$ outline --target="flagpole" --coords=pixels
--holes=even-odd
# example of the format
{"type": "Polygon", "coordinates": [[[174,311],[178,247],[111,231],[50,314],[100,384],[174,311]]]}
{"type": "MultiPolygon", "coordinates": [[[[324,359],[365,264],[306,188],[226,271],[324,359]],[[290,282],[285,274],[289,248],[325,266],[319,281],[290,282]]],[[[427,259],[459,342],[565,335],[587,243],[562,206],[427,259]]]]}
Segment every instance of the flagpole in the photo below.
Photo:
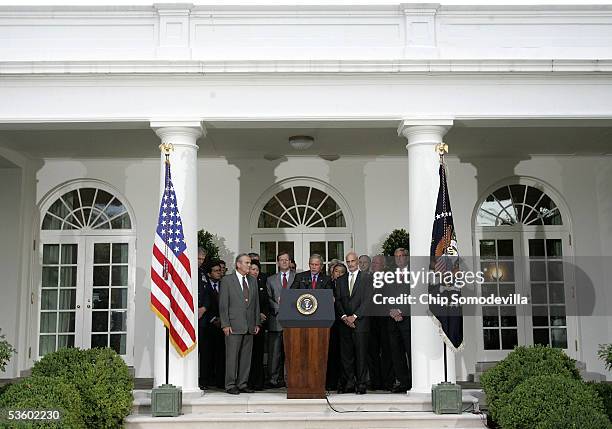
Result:
{"type": "MultiPolygon", "coordinates": [[[[169,327],[165,325],[165,384],[168,386],[169,382],[169,327]]],[[[173,149],[172,144],[168,143],[162,143],[159,148],[164,152],[165,158],[165,169],[169,168],[170,162],[170,154],[173,149]]],[[[165,254],[165,257],[163,269],[163,276],[166,281],[168,278],[168,266],[167,264],[168,248],[166,245],[164,250],[165,254]]],[[[169,185],[169,179],[168,174],[166,169],[164,189],[166,189],[169,185]]]]}
{"type": "MultiPolygon", "coordinates": [[[[165,380],[166,378],[165,385],[169,384],[169,331],[168,327],[165,327],[165,376],[166,374],[165,380]]],[[[446,360],[445,363],[446,365],[446,360]]]]}
{"type": "Polygon", "coordinates": [[[444,370],[445,380],[444,378],[445,383],[448,382],[447,367],[447,349],[446,344],[443,340],[444,356],[444,370]]]}

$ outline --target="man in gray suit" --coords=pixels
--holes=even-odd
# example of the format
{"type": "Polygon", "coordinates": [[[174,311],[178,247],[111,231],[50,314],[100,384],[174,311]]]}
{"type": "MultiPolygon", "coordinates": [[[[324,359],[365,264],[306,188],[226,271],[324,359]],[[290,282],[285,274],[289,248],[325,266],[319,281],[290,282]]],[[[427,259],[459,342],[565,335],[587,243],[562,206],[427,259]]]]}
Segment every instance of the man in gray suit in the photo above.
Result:
{"type": "Polygon", "coordinates": [[[266,284],[268,291],[270,312],[270,316],[268,324],[268,366],[270,378],[266,386],[271,388],[284,387],[283,355],[283,338],[282,327],[277,319],[280,306],[280,297],[282,289],[288,289],[295,277],[295,271],[290,270],[290,265],[291,257],[288,252],[280,252],[277,256],[277,263],[279,272],[267,278],[266,284]]]}
{"type": "Polygon", "coordinates": [[[253,340],[253,335],[258,333],[261,325],[257,282],[255,278],[248,275],[251,261],[247,253],[241,253],[236,258],[236,271],[224,277],[221,281],[219,304],[221,327],[225,335],[226,362],[225,383],[225,389],[228,394],[251,393],[254,391],[247,387],[250,369],[253,340]]]}

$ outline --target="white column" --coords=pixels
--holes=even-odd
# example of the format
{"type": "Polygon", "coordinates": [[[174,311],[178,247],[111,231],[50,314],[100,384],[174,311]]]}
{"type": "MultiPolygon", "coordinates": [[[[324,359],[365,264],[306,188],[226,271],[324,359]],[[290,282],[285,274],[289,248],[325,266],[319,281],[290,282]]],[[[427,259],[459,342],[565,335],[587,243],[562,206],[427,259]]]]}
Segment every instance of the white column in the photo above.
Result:
{"type": "MultiPolygon", "coordinates": [[[[407,146],[409,167],[409,205],[410,267],[413,272],[428,268],[432,229],[439,184],[439,156],[436,150],[436,145],[442,142],[442,138],[453,124],[453,120],[441,119],[436,120],[403,120],[398,129],[398,133],[408,139],[407,146]]],[[[413,392],[423,393],[430,392],[432,385],[444,381],[444,348],[443,341],[434,322],[427,313],[427,305],[412,305],[411,330],[411,352],[413,392]]],[[[448,381],[456,382],[454,354],[447,349],[448,381]]],[[[411,293],[417,296],[427,292],[427,285],[421,282],[411,293]]]]}
{"type": "MultiPolygon", "coordinates": [[[[178,209],[182,218],[185,238],[192,271],[192,292],[194,303],[194,308],[197,308],[198,267],[197,262],[197,202],[198,198],[197,179],[197,154],[198,148],[196,141],[205,131],[199,121],[170,121],[166,122],[151,122],[151,127],[160,138],[162,143],[171,143],[175,149],[170,156],[172,180],[179,205],[178,209]]],[[[198,384],[198,353],[196,348],[185,357],[181,357],[171,345],[169,351],[169,383],[183,388],[183,393],[201,393],[198,384]]],[[[165,383],[165,328],[156,316],[155,327],[154,385],[158,386],[165,383]]],[[[164,183],[164,166],[162,161],[160,168],[160,196],[164,183]]],[[[197,340],[197,315],[192,322],[196,329],[197,340]]],[[[166,156],[162,154],[160,159],[164,160],[166,156]]]]}

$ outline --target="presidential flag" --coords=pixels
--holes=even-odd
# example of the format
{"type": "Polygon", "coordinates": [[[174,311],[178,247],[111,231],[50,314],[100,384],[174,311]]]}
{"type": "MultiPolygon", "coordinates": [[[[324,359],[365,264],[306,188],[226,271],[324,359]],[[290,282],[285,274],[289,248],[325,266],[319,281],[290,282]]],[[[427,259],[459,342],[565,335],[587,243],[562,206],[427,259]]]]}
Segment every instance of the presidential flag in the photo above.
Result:
{"type": "Polygon", "coordinates": [[[440,329],[440,334],[447,345],[456,352],[463,347],[463,323],[462,310],[460,306],[451,304],[453,296],[461,295],[461,289],[454,287],[452,279],[459,269],[459,260],[452,213],[447,185],[445,164],[442,157],[439,169],[439,188],[433,225],[430,255],[430,269],[435,272],[437,281],[429,285],[429,291],[431,295],[447,298],[448,305],[433,303],[429,306],[430,310],[440,329]]]}
{"type": "Polygon", "coordinates": [[[151,308],[169,330],[169,339],[179,354],[185,356],[196,347],[194,323],[195,319],[193,298],[191,293],[192,287],[190,262],[186,252],[187,248],[183,232],[183,227],[176,196],[171,177],[169,155],[166,155],[165,168],[165,185],[161,200],[153,250],[151,270],[151,308]]]}

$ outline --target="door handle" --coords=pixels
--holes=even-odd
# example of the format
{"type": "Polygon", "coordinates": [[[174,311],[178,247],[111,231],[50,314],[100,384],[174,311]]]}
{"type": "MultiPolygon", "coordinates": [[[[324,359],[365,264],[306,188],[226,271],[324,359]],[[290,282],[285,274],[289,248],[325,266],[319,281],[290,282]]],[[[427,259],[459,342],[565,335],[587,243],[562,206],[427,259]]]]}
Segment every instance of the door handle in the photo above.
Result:
{"type": "Polygon", "coordinates": [[[78,309],[82,306],[79,305],[77,305],[76,308],[78,309]]]}
{"type": "Polygon", "coordinates": [[[87,308],[91,308],[91,307],[88,303],[87,308]]]}

